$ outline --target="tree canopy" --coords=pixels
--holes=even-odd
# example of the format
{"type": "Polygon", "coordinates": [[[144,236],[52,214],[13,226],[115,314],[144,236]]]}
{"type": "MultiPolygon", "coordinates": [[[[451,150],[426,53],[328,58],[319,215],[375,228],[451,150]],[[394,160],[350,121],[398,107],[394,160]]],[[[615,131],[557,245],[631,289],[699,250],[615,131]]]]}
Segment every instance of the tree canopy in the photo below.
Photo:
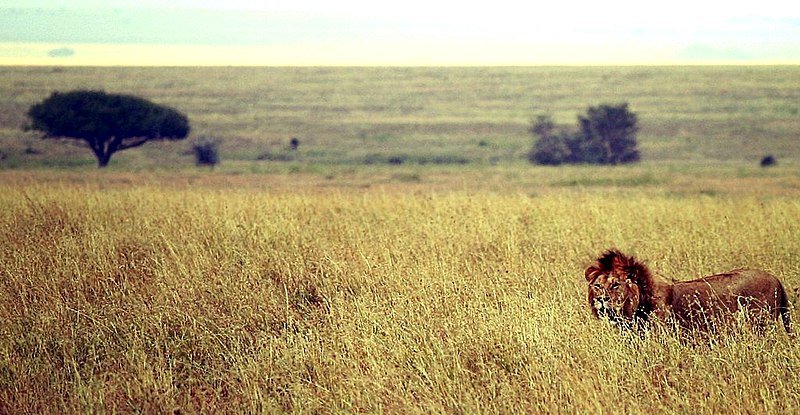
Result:
{"type": "Polygon", "coordinates": [[[587,115],[578,117],[582,136],[590,151],[591,156],[587,155],[587,161],[602,164],[616,164],[634,162],[639,160],[639,153],[637,149],[636,134],[638,130],[638,120],[636,115],[628,110],[628,103],[617,105],[603,105],[588,108],[587,115]]]}
{"type": "Polygon", "coordinates": [[[32,129],[42,131],[45,138],[68,138],[86,141],[98,159],[98,167],[106,167],[114,152],[140,146],[150,140],[176,140],[185,138],[190,130],[188,118],[183,114],[172,108],[156,104],[139,97],[121,94],[109,94],[101,91],[77,90],[69,92],[55,92],[41,102],[30,107],[28,114],[32,129]]]}
{"type": "Polygon", "coordinates": [[[578,131],[557,127],[549,116],[540,116],[533,122],[530,132],[538,137],[529,155],[530,161],[537,164],[554,165],[565,163],[614,164],[637,162],[640,157],[637,147],[636,134],[638,130],[637,115],[628,110],[628,103],[616,105],[605,104],[587,109],[586,115],[578,115],[578,131]]]}

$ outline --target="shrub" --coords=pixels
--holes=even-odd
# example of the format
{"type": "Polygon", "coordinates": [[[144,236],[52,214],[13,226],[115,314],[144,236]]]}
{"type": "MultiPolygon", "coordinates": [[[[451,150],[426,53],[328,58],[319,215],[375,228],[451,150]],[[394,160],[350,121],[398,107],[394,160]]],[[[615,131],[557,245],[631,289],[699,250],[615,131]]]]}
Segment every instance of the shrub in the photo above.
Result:
{"type": "Polygon", "coordinates": [[[611,164],[628,163],[638,161],[640,157],[637,149],[636,134],[638,130],[638,124],[637,116],[629,111],[627,103],[615,106],[609,105],[602,105],[598,107],[590,107],[587,111],[587,115],[578,117],[580,127],[584,142],[584,161],[600,164],[611,164]]]}
{"type": "Polygon", "coordinates": [[[533,163],[544,165],[559,165],[568,161],[571,153],[568,144],[568,138],[563,135],[548,135],[542,137],[534,143],[534,147],[529,154],[529,160],[533,163]]]}
{"type": "Polygon", "coordinates": [[[197,140],[193,145],[193,150],[195,157],[196,164],[200,166],[210,166],[212,167],[219,163],[218,144],[218,140],[202,137],[197,140]]]}
{"type": "Polygon", "coordinates": [[[530,130],[532,134],[538,136],[528,157],[532,163],[547,165],[557,165],[565,163],[615,164],[635,162],[640,159],[635,135],[638,130],[636,115],[630,112],[626,103],[615,106],[605,105],[588,108],[587,114],[578,116],[578,131],[570,131],[564,128],[558,129],[549,116],[538,116],[530,130]]]}
{"type": "Polygon", "coordinates": [[[399,165],[405,163],[408,157],[404,155],[393,155],[395,156],[390,156],[388,159],[388,163],[394,165],[399,165]]]}

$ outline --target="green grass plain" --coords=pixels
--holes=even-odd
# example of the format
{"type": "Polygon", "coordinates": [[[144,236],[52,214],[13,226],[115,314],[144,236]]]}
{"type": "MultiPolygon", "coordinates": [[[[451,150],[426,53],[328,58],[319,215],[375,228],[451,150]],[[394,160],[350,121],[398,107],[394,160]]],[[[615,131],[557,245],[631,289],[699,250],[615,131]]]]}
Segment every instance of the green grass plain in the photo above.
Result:
{"type": "Polygon", "coordinates": [[[611,413],[797,413],[800,409],[800,343],[779,330],[756,334],[738,324],[706,343],[685,342],[666,326],[640,337],[627,335],[590,317],[583,269],[603,250],[615,246],[646,261],[659,275],[687,279],[740,267],[763,268],[782,279],[795,305],[800,299],[800,148],[800,67],[401,68],[28,68],[0,68],[0,253],[0,413],[611,413]],[[156,143],[115,155],[108,169],[98,170],[88,150],[68,143],[43,141],[21,131],[27,107],[57,89],[95,88],[140,95],[187,112],[197,135],[221,138],[222,164],[213,170],[193,166],[190,142],[156,143]],[[533,140],[526,132],[531,118],[542,111],[569,125],[587,105],[628,101],[640,117],[643,162],[626,166],[535,167],[523,160],[533,140]],[[757,163],[764,154],[776,155],[779,165],[764,170],[757,163]],[[297,155],[286,150],[292,135],[302,140],[297,155]],[[405,155],[402,165],[387,161],[405,155]]]}
{"type": "MultiPolygon", "coordinates": [[[[72,145],[41,142],[31,134],[21,134],[27,108],[55,91],[83,88],[138,95],[185,112],[193,125],[193,135],[220,138],[223,167],[235,171],[272,170],[277,164],[307,171],[312,166],[386,164],[391,157],[409,164],[483,165],[520,163],[531,147],[530,122],[537,114],[551,114],[559,124],[575,125],[576,115],[592,105],[627,102],[640,119],[640,144],[645,161],[692,161],[702,163],[741,161],[756,163],[766,154],[772,154],[780,160],[796,162],[800,156],[797,133],[800,127],[800,68],[794,66],[730,67],[554,67],[460,68],[184,68],[0,67],[0,150],[7,154],[0,167],[51,166],[59,167],[92,166],[92,156],[72,145]],[[300,138],[300,151],[292,153],[287,150],[290,137],[300,138]]],[[[168,145],[152,145],[115,155],[111,164],[123,169],[191,167],[190,140],[168,145]]]]}

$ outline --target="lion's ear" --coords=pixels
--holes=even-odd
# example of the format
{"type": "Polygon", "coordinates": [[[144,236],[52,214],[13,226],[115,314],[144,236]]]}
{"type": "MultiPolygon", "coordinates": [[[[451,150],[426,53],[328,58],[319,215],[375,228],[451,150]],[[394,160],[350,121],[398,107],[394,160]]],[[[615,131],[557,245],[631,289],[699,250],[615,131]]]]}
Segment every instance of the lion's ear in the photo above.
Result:
{"type": "Polygon", "coordinates": [[[600,271],[600,269],[594,266],[591,266],[586,269],[585,273],[585,277],[587,281],[587,282],[591,282],[596,276],[600,271]]]}

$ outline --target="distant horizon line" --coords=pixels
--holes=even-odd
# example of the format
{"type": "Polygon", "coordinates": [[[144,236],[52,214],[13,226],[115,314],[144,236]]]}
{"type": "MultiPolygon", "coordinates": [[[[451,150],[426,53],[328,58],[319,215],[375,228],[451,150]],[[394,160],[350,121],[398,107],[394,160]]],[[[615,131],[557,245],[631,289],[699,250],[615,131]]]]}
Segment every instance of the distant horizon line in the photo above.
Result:
{"type": "Polygon", "coordinates": [[[26,67],[99,68],[251,68],[388,68],[489,68],[561,67],[727,67],[779,67],[800,66],[800,62],[731,62],[723,61],[695,62],[662,62],[658,63],[650,62],[613,62],[599,63],[595,62],[577,63],[573,62],[565,63],[550,62],[544,63],[449,63],[442,64],[430,63],[302,63],[294,64],[290,63],[270,64],[232,64],[218,63],[196,64],[136,64],[124,63],[120,64],[108,63],[92,63],[88,64],[76,63],[65,64],[56,62],[44,63],[8,63],[0,58],[0,67],[26,67]]]}
{"type": "Polygon", "coordinates": [[[537,46],[509,45],[508,50],[471,50],[459,49],[460,45],[450,48],[445,45],[436,45],[430,49],[375,47],[359,48],[348,45],[282,45],[264,46],[156,45],[98,44],[42,43],[38,42],[0,42],[0,66],[26,66],[101,67],[512,67],[557,66],[571,67],[592,66],[800,66],[800,58],[780,59],[679,57],[675,49],[664,48],[643,50],[634,48],[629,50],[592,48],[569,51],[556,45],[537,46]]]}

